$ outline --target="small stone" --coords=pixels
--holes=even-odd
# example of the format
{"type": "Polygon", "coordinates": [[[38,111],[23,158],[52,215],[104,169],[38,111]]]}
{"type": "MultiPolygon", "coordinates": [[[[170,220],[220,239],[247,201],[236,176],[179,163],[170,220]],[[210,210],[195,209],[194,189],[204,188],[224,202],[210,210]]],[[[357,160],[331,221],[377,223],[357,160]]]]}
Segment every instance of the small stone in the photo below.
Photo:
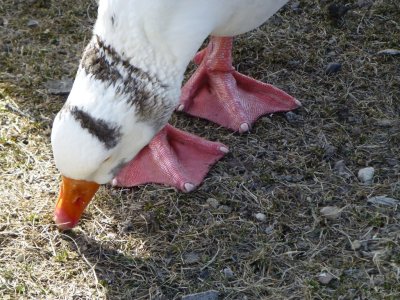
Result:
{"type": "Polygon", "coordinates": [[[341,4],[334,3],[328,6],[328,14],[333,20],[337,20],[343,18],[344,16],[351,8],[352,7],[341,4]]]}
{"type": "Polygon", "coordinates": [[[363,183],[367,184],[371,184],[373,179],[374,173],[375,171],[373,167],[365,167],[367,168],[363,168],[358,171],[358,179],[363,183]]]}
{"type": "Polygon", "coordinates": [[[224,276],[227,278],[231,278],[234,277],[234,273],[230,267],[227,267],[223,269],[224,276]]]}
{"type": "Polygon", "coordinates": [[[218,208],[218,210],[224,213],[230,213],[232,210],[232,208],[226,205],[220,205],[218,208]]]}
{"type": "Polygon", "coordinates": [[[398,165],[400,165],[400,161],[398,159],[394,158],[387,158],[386,161],[389,166],[394,167],[398,165]]]}
{"type": "Polygon", "coordinates": [[[200,257],[198,253],[194,252],[188,252],[190,253],[185,253],[183,256],[183,260],[185,264],[192,264],[198,262],[200,259],[200,257]]]}
{"type": "Polygon", "coordinates": [[[0,17],[0,26],[7,26],[8,22],[8,20],[3,17],[0,17]]]}
{"type": "Polygon", "coordinates": [[[110,240],[114,240],[116,238],[116,234],[112,232],[111,232],[107,234],[107,238],[112,239],[110,240]]]}
{"type": "Polygon", "coordinates": [[[400,203],[400,201],[399,200],[384,196],[376,196],[368,199],[367,202],[370,203],[377,205],[381,205],[395,207],[399,205],[400,203]]]}
{"type": "Polygon", "coordinates": [[[388,55],[393,56],[400,55],[400,50],[396,49],[385,49],[380,51],[376,54],[381,55],[388,55]]]}
{"type": "Polygon", "coordinates": [[[365,8],[370,8],[373,4],[373,0],[358,0],[357,3],[358,7],[360,8],[367,7],[365,8]]]}
{"type": "Polygon", "coordinates": [[[328,75],[329,75],[339,72],[341,69],[342,65],[339,63],[333,62],[335,63],[329,63],[325,69],[325,73],[328,75]]]}
{"type": "Polygon", "coordinates": [[[334,57],[337,53],[334,51],[329,51],[329,52],[325,54],[329,57],[334,57]]]}
{"type": "Polygon", "coordinates": [[[45,83],[45,86],[50,94],[59,95],[65,95],[69,94],[72,88],[73,83],[73,79],[69,78],[64,78],[60,80],[50,80],[45,83]]]}
{"type": "Polygon", "coordinates": [[[218,208],[219,204],[219,201],[217,199],[213,198],[208,198],[206,201],[209,206],[215,209],[218,208]]]}
{"type": "Polygon", "coordinates": [[[28,21],[27,24],[28,27],[33,28],[37,27],[39,24],[40,23],[36,20],[32,19],[28,21]]]}
{"type": "Polygon", "coordinates": [[[297,123],[303,121],[303,118],[297,114],[291,111],[285,113],[285,117],[288,122],[292,124],[297,123]]]}
{"type": "Polygon", "coordinates": [[[318,274],[318,280],[321,284],[325,285],[328,285],[332,280],[334,278],[332,274],[325,272],[320,272],[322,273],[318,274]]]}
{"type": "Polygon", "coordinates": [[[301,181],[304,177],[305,176],[299,175],[276,175],[278,176],[274,176],[278,179],[289,182],[293,182],[293,183],[301,181]]]}
{"type": "Polygon", "coordinates": [[[354,127],[351,129],[351,133],[354,135],[359,135],[363,132],[362,131],[359,127],[354,127]]]}
{"type": "Polygon", "coordinates": [[[373,278],[372,281],[374,286],[380,286],[384,285],[385,281],[385,279],[384,275],[377,275],[372,277],[373,278]]]}
{"type": "Polygon", "coordinates": [[[261,222],[265,222],[266,220],[267,219],[265,214],[261,213],[257,213],[254,215],[257,220],[261,222]]]}
{"type": "Polygon", "coordinates": [[[335,206],[327,206],[320,209],[320,211],[321,215],[325,217],[327,219],[334,220],[338,218],[339,217],[342,210],[335,206]]]}
{"type": "Polygon", "coordinates": [[[340,160],[336,162],[334,166],[334,171],[340,176],[346,178],[350,178],[352,175],[351,171],[347,168],[343,160],[340,160]]]}
{"type": "Polygon", "coordinates": [[[274,15],[270,18],[269,18],[267,22],[271,24],[272,25],[281,25],[283,22],[283,18],[276,14],[274,15]]]}
{"type": "Polygon", "coordinates": [[[164,258],[163,261],[166,265],[169,265],[171,262],[173,258],[170,256],[168,256],[164,258]]]}
{"type": "Polygon", "coordinates": [[[362,245],[360,241],[359,240],[355,240],[351,242],[351,248],[352,250],[356,250],[360,249],[362,245]]]}
{"type": "Polygon", "coordinates": [[[182,296],[182,300],[218,300],[219,292],[214,290],[210,290],[204,292],[186,295],[184,296],[182,296]]]}
{"type": "Polygon", "coordinates": [[[358,280],[362,280],[362,279],[364,276],[364,272],[359,269],[355,268],[351,268],[343,271],[344,274],[358,280]]]}
{"type": "Polygon", "coordinates": [[[16,259],[17,262],[22,262],[26,259],[25,258],[23,254],[21,254],[17,256],[16,259]]]}
{"type": "Polygon", "coordinates": [[[6,53],[11,53],[13,50],[13,48],[11,44],[9,43],[4,43],[0,42],[0,51],[6,53]]]}
{"type": "Polygon", "coordinates": [[[201,270],[199,276],[199,278],[203,279],[204,280],[205,280],[210,277],[210,270],[208,268],[204,268],[206,269],[201,270]]]}
{"type": "Polygon", "coordinates": [[[329,159],[333,157],[337,152],[337,148],[335,146],[328,144],[327,143],[324,147],[324,157],[325,159],[329,159]]]}
{"type": "Polygon", "coordinates": [[[121,228],[122,232],[126,233],[130,231],[134,230],[134,225],[132,221],[132,220],[127,219],[129,220],[126,220],[120,224],[121,226],[121,228]]]}
{"type": "Polygon", "coordinates": [[[289,66],[294,67],[299,67],[301,65],[301,61],[297,60],[290,60],[287,62],[289,66]]]}
{"type": "Polygon", "coordinates": [[[336,36],[332,36],[328,41],[328,44],[332,45],[337,44],[337,40],[336,36]]]}
{"type": "Polygon", "coordinates": [[[300,7],[300,3],[299,1],[295,1],[291,6],[292,10],[295,12],[299,12],[301,10],[300,7]]]}
{"type": "Polygon", "coordinates": [[[380,119],[376,121],[376,124],[381,127],[385,127],[388,128],[394,126],[395,123],[396,122],[389,119],[380,119]]]}
{"type": "Polygon", "coordinates": [[[273,233],[274,229],[274,225],[270,225],[272,226],[269,226],[264,230],[265,234],[269,235],[273,233]]]}

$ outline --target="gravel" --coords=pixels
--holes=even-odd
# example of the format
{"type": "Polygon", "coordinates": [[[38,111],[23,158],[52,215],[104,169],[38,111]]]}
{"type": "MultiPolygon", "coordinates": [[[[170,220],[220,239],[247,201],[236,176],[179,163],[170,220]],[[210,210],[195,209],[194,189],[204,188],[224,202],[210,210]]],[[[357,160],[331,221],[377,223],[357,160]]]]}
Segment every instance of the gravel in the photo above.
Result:
{"type": "Polygon", "coordinates": [[[365,184],[370,184],[372,183],[375,171],[376,170],[372,167],[365,167],[367,168],[363,168],[358,171],[358,175],[357,176],[360,181],[365,184]]]}

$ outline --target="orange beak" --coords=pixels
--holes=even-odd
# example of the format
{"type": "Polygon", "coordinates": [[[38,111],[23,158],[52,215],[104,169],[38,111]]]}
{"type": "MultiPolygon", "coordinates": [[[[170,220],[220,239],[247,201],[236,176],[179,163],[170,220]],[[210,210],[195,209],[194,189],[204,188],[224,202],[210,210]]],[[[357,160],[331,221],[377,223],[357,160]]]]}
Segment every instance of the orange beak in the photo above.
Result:
{"type": "Polygon", "coordinates": [[[62,176],[62,180],[59,197],[56,206],[54,214],[54,220],[60,230],[66,230],[71,229],[76,226],[83,212],[93,197],[100,185],[96,183],[82,180],[77,180],[62,176]]]}

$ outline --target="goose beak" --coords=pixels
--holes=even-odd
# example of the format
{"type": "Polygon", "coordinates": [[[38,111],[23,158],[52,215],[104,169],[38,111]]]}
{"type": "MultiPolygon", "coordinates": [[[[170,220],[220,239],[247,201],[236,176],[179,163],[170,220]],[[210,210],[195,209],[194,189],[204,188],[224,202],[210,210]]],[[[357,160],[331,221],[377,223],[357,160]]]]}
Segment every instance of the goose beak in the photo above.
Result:
{"type": "Polygon", "coordinates": [[[54,220],[57,226],[61,230],[69,230],[76,226],[80,219],[83,212],[93,197],[100,185],[96,183],[82,180],[77,180],[62,176],[62,182],[60,187],[60,191],[54,214],[54,220]]]}

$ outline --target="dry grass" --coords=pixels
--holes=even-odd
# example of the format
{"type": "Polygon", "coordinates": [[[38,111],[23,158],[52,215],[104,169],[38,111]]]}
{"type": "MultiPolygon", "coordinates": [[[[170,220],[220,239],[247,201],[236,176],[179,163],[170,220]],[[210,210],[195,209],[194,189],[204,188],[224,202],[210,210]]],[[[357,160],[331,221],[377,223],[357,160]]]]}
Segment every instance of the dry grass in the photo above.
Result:
{"type": "Polygon", "coordinates": [[[397,0],[371,0],[372,6],[356,7],[337,23],[329,19],[326,10],[327,1],[300,1],[300,11],[292,10],[292,1],[265,26],[237,39],[235,53],[236,67],[242,72],[280,87],[298,98],[305,105],[295,112],[295,121],[282,114],[262,117],[249,135],[233,134],[210,123],[178,114],[171,123],[212,140],[219,140],[230,146],[232,152],[215,166],[199,190],[189,194],[179,193],[169,188],[152,185],[131,189],[102,188],[77,229],[64,234],[57,231],[52,221],[52,211],[58,187],[59,175],[52,162],[49,137],[52,119],[66,98],[48,95],[43,85],[47,80],[73,76],[96,15],[95,2],[82,1],[4,0],[0,3],[0,15],[7,24],[0,26],[0,172],[0,299],[178,299],[184,294],[212,289],[220,291],[221,299],[397,299],[400,295],[400,213],[398,207],[378,207],[367,204],[368,196],[385,195],[400,199],[399,164],[400,150],[400,81],[399,56],[376,55],[379,50],[400,47],[400,7],[397,0]],[[357,171],[364,166],[372,166],[376,169],[373,185],[362,185],[356,177],[357,171]],[[335,206],[343,209],[338,219],[326,220],[320,213],[320,207],[335,206]],[[342,62],[342,71],[330,76],[325,75],[324,68],[331,61],[342,62]],[[348,178],[338,175],[333,166],[342,159],[350,171],[348,178]],[[327,285],[320,284],[317,275],[326,271],[335,278],[327,285]],[[226,210],[207,207],[207,198],[216,198],[226,210]],[[263,212],[268,217],[265,222],[256,221],[254,213],[263,212]],[[29,19],[39,20],[39,27],[29,28],[26,24],[29,19]],[[235,275],[228,279],[222,271],[229,266],[235,275]],[[361,242],[355,251],[350,247],[353,241],[361,242]]]}

